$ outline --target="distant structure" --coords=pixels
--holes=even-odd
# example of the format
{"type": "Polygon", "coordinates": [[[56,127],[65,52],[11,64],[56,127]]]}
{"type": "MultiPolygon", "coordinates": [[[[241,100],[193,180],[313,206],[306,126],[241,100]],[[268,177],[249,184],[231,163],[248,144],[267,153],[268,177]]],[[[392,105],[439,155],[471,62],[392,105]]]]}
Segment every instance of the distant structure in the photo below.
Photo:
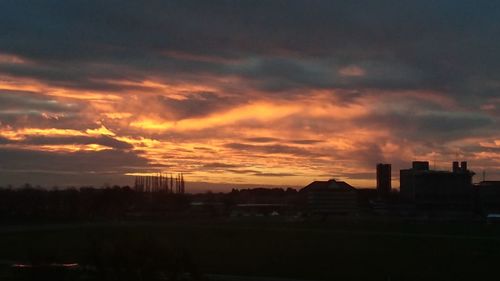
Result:
{"type": "Polygon", "coordinates": [[[379,197],[383,198],[387,197],[390,193],[392,188],[391,183],[391,164],[384,164],[380,163],[376,165],[377,177],[377,192],[379,197]]]}
{"type": "Polygon", "coordinates": [[[326,181],[315,181],[300,190],[299,193],[307,195],[307,209],[309,214],[314,215],[344,215],[357,213],[358,209],[357,193],[355,188],[343,181],[338,181],[334,179],[326,181]]]}
{"type": "Polygon", "coordinates": [[[184,177],[182,173],[178,173],[175,177],[171,173],[170,175],[159,173],[155,175],[145,176],[135,176],[134,190],[141,192],[161,192],[170,193],[185,194],[185,186],[184,177]],[[175,187],[173,186],[175,181],[175,187]]]}
{"type": "Polygon", "coordinates": [[[472,179],[474,172],[468,170],[466,161],[462,161],[460,167],[456,161],[452,163],[452,171],[443,171],[429,170],[429,161],[413,161],[411,169],[404,169],[400,170],[400,192],[401,196],[404,200],[414,202],[417,208],[423,209],[431,211],[436,210],[472,210],[473,202],[472,191],[473,193],[472,179]]]}
{"type": "Polygon", "coordinates": [[[475,191],[477,195],[477,212],[485,216],[492,214],[500,214],[500,181],[482,181],[474,185],[475,191]]]}

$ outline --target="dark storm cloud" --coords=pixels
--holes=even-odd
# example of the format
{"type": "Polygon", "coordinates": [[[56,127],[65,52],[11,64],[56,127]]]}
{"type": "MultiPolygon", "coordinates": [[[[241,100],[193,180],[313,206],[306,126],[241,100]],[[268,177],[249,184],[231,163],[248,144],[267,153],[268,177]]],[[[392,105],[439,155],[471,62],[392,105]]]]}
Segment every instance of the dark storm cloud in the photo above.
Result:
{"type": "Polygon", "coordinates": [[[324,156],[323,155],[298,147],[277,144],[273,145],[254,145],[242,143],[227,143],[225,147],[236,150],[242,151],[263,153],[272,154],[287,154],[299,156],[314,157],[324,156]]]}
{"type": "MultiPolygon", "coordinates": [[[[32,127],[34,123],[40,128],[51,128],[55,126],[63,126],[67,128],[72,128],[81,129],[82,125],[85,121],[79,116],[85,108],[82,104],[71,102],[64,102],[56,100],[46,96],[42,93],[19,91],[0,90],[0,125],[9,125],[19,129],[25,127],[32,127]]],[[[86,127],[95,127],[94,122],[90,122],[86,127]]]]}
{"type": "Polygon", "coordinates": [[[2,185],[0,186],[6,187],[10,186],[15,187],[23,187],[27,184],[39,185],[46,188],[59,187],[80,187],[84,186],[107,187],[114,185],[132,186],[134,182],[134,178],[130,176],[125,175],[121,172],[117,173],[109,172],[111,173],[76,172],[72,173],[53,172],[42,170],[35,171],[33,170],[4,170],[0,169],[0,176],[2,179],[2,185]]]}
{"type": "Polygon", "coordinates": [[[361,58],[352,59],[353,65],[343,65],[339,58],[332,59],[333,54],[325,54],[324,57],[290,57],[286,58],[258,57],[226,68],[227,72],[239,75],[249,80],[254,87],[260,90],[270,92],[280,92],[290,90],[321,89],[345,89],[349,90],[367,88],[371,88],[391,90],[406,89],[417,89],[429,87],[426,83],[426,78],[422,71],[391,60],[386,61],[380,60],[366,61],[361,58]],[[359,69],[359,74],[343,74],[343,70],[348,67],[355,67],[359,69]]]}
{"type": "Polygon", "coordinates": [[[307,145],[311,144],[315,144],[325,142],[322,140],[317,140],[305,139],[303,140],[294,140],[290,141],[290,143],[299,144],[307,145]]]}
{"type": "Polygon", "coordinates": [[[253,138],[245,138],[244,140],[249,142],[258,143],[268,143],[277,142],[295,144],[299,144],[306,145],[315,144],[323,142],[322,140],[316,140],[306,139],[300,140],[302,139],[296,140],[285,140],[277,138],[267,137],[255,137],[253,138]]]}
{"type": "Polygon", "coordinates": [[[83,145],[96,144],[104,146],[111,148],[120,149],[132,149],[133,146],[125,142],[120,141],[108,136],[91,137],[81,136],[73,136],[69,137],[30,137],[25,139],[25,140],[14,142],[20,144],[43,145],[69,145],[67,144],[76,145],[83,145]]]}
{"type": "MultiPolygon", "coordinates": [[[[390,161],[396,167],[408,164],[402,155],[384,155],[379,137],[365,143],[353,139],[356,148],[347,150],[322,148],[337,135],[351,138],[349,132],[358,129],[387,131],[387,142],[404,143],[418,151],[432,148],[447,154],[446,142],[472,137],[497,139],[499,115],[500,31],[500,2],[455,0],[429,1],[343,1],[308,0],[247,1],[235,0],[187,0],[177,1],[85,0],[65,1],[5,0],[0,2],[0,88],[9,88],[8,78],[15,86],[32,85],[53,91],[64,90],[56,101],[46,93],[0,91],[0,124],[14,131],[26,127],[75,129],[80,131],[102,125],[122,136],[146,136],[183,142],[220,140],[227,143],[223,151],[257,158],[270,154],[277,157],[300,156],[302,167],[313,167],[307,160],[320,162],[321,158],[330,158],[324,165],[329,169],[333,160],[356,162],[349,168],[363,167],[372,170],[373,162],[390,161]],[[312,90],[318,90],[325,101],[331,96],[334,105],[361,105],[369,114],[345,118],[299,113],[275,121],[246,120],[210,128],[175,132],[175,127],[160,134],[132,128],[133,121],[140,120],[159,122],[201,117],[261,101],[273,104],[301,102],[305,113],[309,108],[308,98],[317,98],[312,90]],[[131,118],[103,119],[100,109],[131,114],[131,118]],[[429,91],[449,102],[421,101],[417,96],[425,96],[429,91]],[[91,94],[95,90],[99,92],[95,99],[76,101],[75,96],[91,94]],[[113,101],[100,100],[103,94],[124,94],[113,101]],[[163,97],[169,89],[153,85],[173,86],[175,94],[163,97]],[[184,88],[186,84],[203,86],[203,90],[184,88]],[[250,130],[264,128],[269,130],[261,135],[250,130]],[[289,132],[299,132],[295,141],[289,132]],[[413,96],[404,95],[407,90],[414,92],[413,96]],[[394,98],[382,98],[386,94],[392,94],[394,98]]],[[[0,149],[0,166],[15,173],[42,173],[44,168],[52,172],[95,172],[113,174],[140,170],[123,166],[152,168],[146,160],[129,151],[130,145],[108,137],[34,137],[24,140],[25,144],[99,144],[115,149],[101,152],[59,153],[0,149]]],[[[294,173],[263,173],[246,166],[233,167],[216,159],[202,168],[206,170],[220,170],[257,176],[293,176],[294,173]]],[[[198,147],[188,150],[180,148],[175,153],[195,153],[202,150],[220,154],[218,149],[198,147]]],[[[468,153],[497,151],[472,145],[466,149],[468,153]]],[[[363,178],[368,175],[352,173],[352,178],[363,178]]],[[[12,144],[10,140],[0,138],[0,144],[12,144]]]]}
{"type": "Polygon", "coordinates": [[[0,68],[3,73],[34,77],[66,86],[108,88],[113,90],[114,85],[96,81],[92,78],[117,79],[152,74],[162,77],[174,75],[201,73],[231,73],[255,80],[258,88],[272,91],[296,88],[349,87],[354,84],[371,88],[417,88],[456,89],[455,95],[470,96],[469,92],[460,92],[467,80],[477,76],[496,80],[499,67],[500,53],[496,52],[500,44],[500,26],[496,23],[500,12],[500,4],[489,1],[356,1],[210,1],[149,1],[140,3],[133,1],[17,1],[3,1],[0,5],[0,52],[18,55],[44,64],[25,66],[5,66],[0,68]],[[342,66],[358,65],[366,70],[366,76],[340,79],[337,72],[342,66]]]}
{"type": "Polygon", "coordinates": [[[253,175],[259,173],[259,171],[251,169],[228,169],[226,170],[232,173],[241,174],[248,174],[253,175]]]}
{"type": "MultiPolygon", "coordinates": [[[[485,152],[489,152],[496,153],[500,154],[500,146],[498,147],[489,147],[473,145],[468,145],[470,146],[466,146],[462,147],[462,151],[470,153],[473,153],[478,151],[485,152]]],[[[1,139],[0,141],[1,143],[1,139]]]]}
{"type": "Polygon", "coordinates": [[[211,163],[207,163],[202,166],[203,168],[214,169],[218,169],[235,168],[240,166],[238,165],[230,164],[217,162],[213,162],[211,163]]]}
{"type": "Polygon", "coordinates": [[[116,84],[112,81],[131,79],[138,79],[145,78],[145,73],[135,70],[129,66],[117,62],[113,64],[96,63],[92,60],[72,63],[62,61],[55,63],[46,62],[33,64],[29,63],[24,64],[14,63],[0,63],[0,72],[16,78],[28,78],[42,81],[52,86],[85,90],[95,90],[115,92],[126,90],[136,90],[149,91],[151,88],[141,86],[116,84]]]}
{"type": "Polygon", "coordinates": [[[382,163],[386,160],[384,155],[380,147],[380,144],[374,143],[366,143],[362,144],[359,144],[359,147],[353,151],[349,153],[348,157],[352,157],[352,160],[357,161],[360,167],[372,168],[375,163],[382,163]]]}
{"type": "MultiPolygon", "coordinates": [[[[170,49],[200,53],[232,50],[250,52],[264,52],[273,47],[284,47],[302,52],[315,53],[331,52],[333,48],[356,46],[358,42],[372,47],[389,45],[395,41],[399,43],[396,47],[403,47],[403,42],[417,42],[424,38],[445,41],[480,29],[496,22],[494,16],[498,15],[498,6],[494,2],[442,1],[438,3],[434,1],[364,1],[353,3],[341,1],[211,1],[148,1],[139,3],[134,1],[73,1],[69,2],[51,1],[38,2],[37,1],[3,1],[2,25],[11,41],[4,46],[35,57],[60,59],[66,55],[70,58],[92,58],[102,54],[107,58],[123,54],[134,55],[146,49],[170,49]],[[25,38],[38,39],[40,46],[25,45],[25,38]],[[422,35],[418,37],[408,31],[417,31],[422,35]],[[54,40],[65,44],[53,45],[54,40]],[[446,34],[443,39],[435,35],[446,34]]],[[[498,31],[497,27],[492,26],[480,33],[498,31]]]]}
{"type": "Polygon", "coordinates": [[[474,113],[458,112],[460,113],[441,111],[442,112],[423,112],[419,113],[411,112],[387,112],[383,114],[377,114],[354,121],[360,126],[390,128],[397,136],[407,138],[416,141],[429,141],[431,135],[433,140],[448,141],[461,138],[475,136],[484,136],[498,133],[494,125],[498,122],[488,115],[480,113],[474,113]]]}
{"type": "Polygon", "coordinates": [[[0,145],[3,144],[10,144],[12,141],[6,138],[2,137],[0,137],[0,145]]]}
{"type": "Polygon", "coordinates": [[[56,114],[54,115],[48,114],[48,115],[38,111],[23,111],[13,112],[5,111],[0,113],[0,125],[7,125],[17,129],[30,128],[37,127],[35,128],[48,129],[57,127],[59,128],[79,130],[89,128],[96,128],[96,123],[84,118],[77,114],[69,113],[61,115],[56,114]]]}
{"type": "Polygon", "coordinates": [[[39,94],[30,92],[10,91],[4,90],[0,90],[0,113],[5,110],[16,111],[16,110],[29,112],[32,111],[42,112],[61,113],[67,113],[74,112],[78,111],[78,107],[74,104],[68,103],[62,103],[55,100],[51,100],[39,94]]]}
{"type": "Polygon", "coordinates": [[[453,133],[458,131],[463,133],[470,134],[474,130],[480,129],[488,126],[494,124],[494,120],[487,116],[479,114],[452,114],[434,113],[432,114],[425,115],[419,118],[420,120],[418,125],[420,130],[425,129],[430,131],[434,133],[445,132],[453,134],[453,133]]]}
{"type": "Polygon", "coordinates": [[[222,109],[230,108],[236,101],[227,97],[221,97],[215,93],[205,92],[203,93],[193,93],[185,95],[183,99],[175,99],[162,96],[156,97],[165,108],[164,114],[176,119],[193,118],[208,115],[222,109]]]}
{"type": "Polygon", "coordinates": [[[96,152],[82,151],[71,153],[59,153],[29,150],[0,148],[0,156],[2,160],[0,163],[0,168],[6,170],[22,170],[26,171],[33,170],[45,170],[53,173],[62,172],[93,172],[97,173],[116,172],[130,172],[135,167],[147,166],[147,160],[138,156],[131,152],[127,152],[119,150],[105,150],[96,152]]]}
{"type": "Polygon", "coordinates": [[[263,143],[276,142],[281,141],[280,139],[269,137],[256,137],[252,138],[247,138],[244,140],[251,142],[259,143],[263,143]]]}

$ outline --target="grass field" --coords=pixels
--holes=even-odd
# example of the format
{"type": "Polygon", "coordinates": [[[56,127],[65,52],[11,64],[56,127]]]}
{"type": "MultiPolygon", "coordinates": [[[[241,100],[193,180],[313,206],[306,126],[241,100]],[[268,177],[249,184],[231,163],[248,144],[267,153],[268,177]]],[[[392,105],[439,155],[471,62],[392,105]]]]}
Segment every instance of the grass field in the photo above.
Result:
{"type": "Polygon", "coordinates": [[[496,225],[486,225],[386,223],[351,222],[305,223],[221,222],[187,222],[181,223],[141,222],[106,223],[30,226],[0,226],[0,260],[32,263],[37,261],[80,262],[85,261],[97,247],[101,251],[125,251],[130,263],[136,263],[148,257],[152,248],[172,256],[187,255],[190,263],[194,264],[200,272],[250,276],[267,276],[315,280],[500,280],[500,275],[496,269],[500,260],[500,227],[496,225]],[[115,245],[106,250],[109,245],[115,245]]]}

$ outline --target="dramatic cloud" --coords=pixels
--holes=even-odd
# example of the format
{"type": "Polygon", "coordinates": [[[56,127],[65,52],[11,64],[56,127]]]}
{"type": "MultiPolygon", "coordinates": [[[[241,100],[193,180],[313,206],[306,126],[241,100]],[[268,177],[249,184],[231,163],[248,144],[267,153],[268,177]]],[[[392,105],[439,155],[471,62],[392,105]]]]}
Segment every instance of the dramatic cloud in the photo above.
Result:
{"type": "Polygon", "coordinates": [[[500,4],[489,1],[331,1],[309,0],[247,1],[242,0],[132,1],[55,1],[5,0],[0,5],[0,184],[27,182],[50,184],[75,184],[132,183],[130,175],[153,171],[184,172],[189,181],[217,183],[303,185],[314,178],[339,177],[355,185],[369,187],[375,184],[373,174],[375,164],[381,161],[393,163],[394,179],[397,187],[398,169],[409,166],[411,160],[426,159],[445,170],[452,160],[470,160],[469,166],[477,172],[485,170],[491,179],[500,179],[500,81],[498,77],[500,70],[500,4]]]}

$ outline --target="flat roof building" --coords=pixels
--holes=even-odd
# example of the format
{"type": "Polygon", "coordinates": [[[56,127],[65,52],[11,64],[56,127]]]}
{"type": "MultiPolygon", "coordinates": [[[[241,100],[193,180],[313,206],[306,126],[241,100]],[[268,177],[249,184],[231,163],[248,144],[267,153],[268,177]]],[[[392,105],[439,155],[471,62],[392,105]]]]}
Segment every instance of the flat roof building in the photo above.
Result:
{"type": "Polygon", "coordinates": [[[473,205],[472,186],[472,179],[474,172],[467,170],[467,162],[462,162],[460,168],[457,162],[453,162],[452,171],[438,171],[429,169],[429,162],[425,161],[414,161],[411,169],[404,169],[400,170],[400,193],[403,199],[415,203],[417,208],[429,210],[447,209],[448,210],[467,210],[471,209],[473,205]]]}
{"type": "Polygon", "coordinates": [[[477,208],[479,213],[483,215],[494,214],[500,214],[500,181],[483,181],[474,185],[477,196],[477,208]]]}
{"type": "Polygon", "coordinates": [[[387,197],[390,193],[392,188],[391,183],[391,164],[384,164],[380,163],[376,165],[377,177],[377,192],[379,197],[383,198],[387,197]]]}

